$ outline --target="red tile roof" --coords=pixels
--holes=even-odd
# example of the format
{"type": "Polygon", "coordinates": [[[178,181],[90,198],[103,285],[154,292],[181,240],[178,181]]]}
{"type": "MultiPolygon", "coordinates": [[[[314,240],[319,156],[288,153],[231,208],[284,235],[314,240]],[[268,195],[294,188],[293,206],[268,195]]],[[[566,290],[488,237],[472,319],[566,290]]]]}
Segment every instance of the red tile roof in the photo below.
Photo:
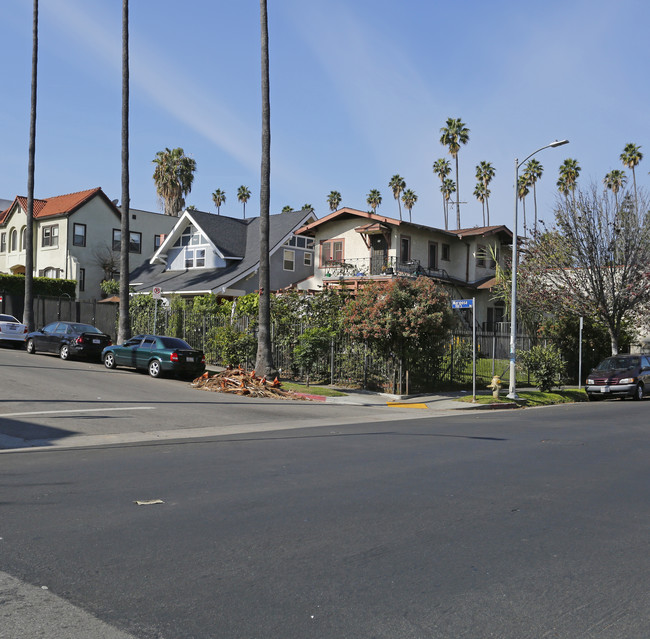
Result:
{"type": "MultiPolygon", "coordinates": [[[[99,194],[108,200],[102,191],[100,186],[92,189],[43,199],[34,199],[34,218],[38,219],[68,214],[72,213],[96,195],[99,194]]],[[[11,206],[0,214],[0,224],[5,222],[7,216],[13,205],[17,202],[25,212],[27,209],[27,197],[23,196],[17,196],[11,206]]]]}

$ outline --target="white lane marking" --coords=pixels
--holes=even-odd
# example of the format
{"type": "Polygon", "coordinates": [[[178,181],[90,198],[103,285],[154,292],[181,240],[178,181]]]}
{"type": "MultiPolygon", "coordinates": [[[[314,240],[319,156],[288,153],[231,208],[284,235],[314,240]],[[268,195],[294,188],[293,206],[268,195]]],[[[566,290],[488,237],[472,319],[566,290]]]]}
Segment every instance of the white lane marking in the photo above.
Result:
{"type": "Polygon", "coordinates": [[[4,414],[0,414],[0,418],[7,417],[39,415],[59,414],[76,413],[97,412],[120,411],[143,410],[150,410],[156,408],[153,406],[140,406],[138,407],[127,407],[105,408],[81,409],[77,409],[50,411],[43,411],[21,412],[4,414]]]}

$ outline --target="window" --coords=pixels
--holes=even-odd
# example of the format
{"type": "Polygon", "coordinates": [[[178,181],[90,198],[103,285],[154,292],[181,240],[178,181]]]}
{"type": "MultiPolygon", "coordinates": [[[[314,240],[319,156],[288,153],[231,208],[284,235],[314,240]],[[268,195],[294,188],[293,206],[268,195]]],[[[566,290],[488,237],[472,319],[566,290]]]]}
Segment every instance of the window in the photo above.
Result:
{"type": "Polygon", "coordinates": [[[428,267],[430,269],[437,270],[438,266],[438,247],[437,243],[431,242],[429,244],[428,267]]]}
{"type": "Polygon", "coordinates": [[[286,250],[286,248],[283,252],[283,269],[286,271],[295,271],[295,251],[291,250],[286,250]]]}
{"type": "Polygon", "coordinates": [[[312,254],[307,252],[305,253],[304,254],[304,265],[307,266],[311,266],[312,264],[312,254]]]}
{"type": "Polygon", "coordinates": [[[181,236],[176,241],[173,246],[177,247],[194,246],[203,244],[207,244],[207,242],[200,232],[190,223],[182,232],[181,236]]]}
{"type": "Polygon", "coordinates": [[[142,247],[142,234],[138,232],[130,232],[129,237],[129,253],[136,253],[140,254],[142,247]]]}
{"type": "Polygon", "coordinates": [[[344,245],[343,240],[330,240],[321,242],[321,266],[324,266],[332,262],[339,263],[343,262],[344,256],[344,245]]]}
{"type": "Polygon", "coordinates": [[[290,246],[294,246],[300,248],[313,248],[313,239],[302,236],[293,236],[285,242],[285,245],[290,246]]]}
{"type": "Polygon", "coordinates": [[[205,266],[205,249],[186,249],[185,254],[185,269],[194,268],[200,268],[205,266]]]}
{"type": "Polygon", "coordinates": [[[17,240],[18,240],[17,230],[16,229],[12,229],[10,233],[10,252],[13,252],[18,250],[17,240]]]}
{"type": "Polygon", "coordinates": [[[79,286],[79,291],[81,292],[85,291],[85,269],[80,267],[78,284],[79,286]]]}
{"type": "Polygon", "coordinates": [[[442,244],[441,249],[441,259],[444,261],[450,261],[450,245],[448,244],[442,244]]]}
{"type": "Polygon", "coordinates": [[[157,234],[155,235],[154,236],[154,251],[157,251],[160,247],[164,238],[164,234],[157,234]]]}
{"type": "Polygon", "coordinates": [[[52,267],[49,267],[40,271],[39,272],[39,276],[49,278],[58,279],[61,269],[56,268],[52,267]]]}
{"type": "Polygon", "coordinates": [[[403,235],[400,239],[400,260],[402,263],[410,261],[411,258],[410,253],[410,244],[411,246],[410,238],[403,235]]]}
{"type": "Polygon", "coordinates": [[[486,255],[487,251],[485,245],[478,245],[477,250],[475,254],[476,260],[476,267],[481,268],[485,268],[486,264],[486,255]]]}
{"type": "MultiPolygon", "coordinates": [[[[129,245],[129,253],[141,253],[142,241],[142,234],[138,232],[130,232],[129,237],[130,238],[129,245]]],[[[112,250],[117,252],[121,251],[121,230],[117,229],[113,229],[112,250]]]]}
{"type": "Polygon", "coordinates": [[[26,227],[21,228],[20,237],[20,250],[24,252],[26,245],[26,227]]]}
{"type": "Polygon", "coordinates": [[[86,247],[86,225],[79,223],[74,223],[73,228],[73,245],[75,246],[86,247]]]}
{"type": "Polygon", "coordinates": [[[42,247],[58,247],[58,238],[59,232],[58,225],[51,225],[42,227],[42,247]]]}
{"type": "Polygon", "coordinates": [[[5,253],[6,251],[6,232],[4,232],[0,234],[0,253],[5,253]]]}

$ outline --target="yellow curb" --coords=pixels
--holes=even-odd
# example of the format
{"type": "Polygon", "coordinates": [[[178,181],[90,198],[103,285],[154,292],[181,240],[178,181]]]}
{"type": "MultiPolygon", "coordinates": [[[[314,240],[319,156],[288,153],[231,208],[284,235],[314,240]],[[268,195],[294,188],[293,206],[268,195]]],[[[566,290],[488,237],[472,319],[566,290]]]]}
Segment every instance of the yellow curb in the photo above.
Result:
{"type": "Polygon", "coordinates": [[[387,402],[387,406],[394,407],[406,407],[411,408],[426,409],[428,408],[427,404],[421,403],[414,403],[394,402],[387,402]]]}

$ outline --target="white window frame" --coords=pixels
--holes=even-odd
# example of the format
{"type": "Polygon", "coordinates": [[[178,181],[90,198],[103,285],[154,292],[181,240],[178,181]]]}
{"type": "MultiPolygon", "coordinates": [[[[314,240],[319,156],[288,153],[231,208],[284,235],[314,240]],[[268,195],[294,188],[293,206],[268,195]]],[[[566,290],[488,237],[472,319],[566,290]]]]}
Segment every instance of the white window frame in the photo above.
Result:
{"type": "Polygon", "coordinates": [[[283,271],[295,272],[295,251],[286,249],[283,249],[283,271]]]}
{"type": "Polygon", "coordinates": [[[57,223],[53,225],[47,225],[42,227],[41,238],[41,246],[44,248],[57,248],[59,244],[58,245],[59,235],[59,227],[57,223]]]}

